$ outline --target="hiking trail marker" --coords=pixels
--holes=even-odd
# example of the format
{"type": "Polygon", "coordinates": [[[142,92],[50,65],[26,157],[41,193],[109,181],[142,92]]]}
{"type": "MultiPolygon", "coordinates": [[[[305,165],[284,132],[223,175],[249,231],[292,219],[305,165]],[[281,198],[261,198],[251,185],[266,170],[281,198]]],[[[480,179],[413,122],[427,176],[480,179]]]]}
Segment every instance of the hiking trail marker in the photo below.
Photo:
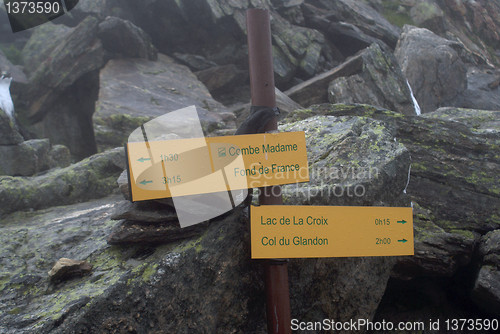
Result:
{"type": "Polygon", "coordinates": [[[253,259],[274,258],[344,257],[381,256],[414,255],[413,228],[412,208],[406,207],[304,206],[267,206],[251,206],[251,250],[253,259]]]}
{"type": "Polygon", "coordinates": [[[285,132],[230,136],[141,142],[128,142],[127,153],[131,191],[133,201],[211,193],[309,181],[309,173],[304,132],[285,132]]]}

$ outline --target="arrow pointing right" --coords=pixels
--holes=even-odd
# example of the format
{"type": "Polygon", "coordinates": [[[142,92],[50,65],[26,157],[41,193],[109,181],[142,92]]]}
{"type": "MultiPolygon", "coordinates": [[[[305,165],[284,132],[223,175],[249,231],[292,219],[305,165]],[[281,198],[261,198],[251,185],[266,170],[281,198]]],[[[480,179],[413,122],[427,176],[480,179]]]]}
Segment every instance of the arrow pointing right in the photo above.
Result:
{"type": "Polygon", "coordinates": [[[397,223],[403,224],[408,223],[404,220],[400,220],[402,221],[397,221],[397,223]]]}
{"type": "Polygon", "coordinates": [[[408,241],[405,239],[402,239],[398,240],[398,242],[406,243],[408,241]]]}

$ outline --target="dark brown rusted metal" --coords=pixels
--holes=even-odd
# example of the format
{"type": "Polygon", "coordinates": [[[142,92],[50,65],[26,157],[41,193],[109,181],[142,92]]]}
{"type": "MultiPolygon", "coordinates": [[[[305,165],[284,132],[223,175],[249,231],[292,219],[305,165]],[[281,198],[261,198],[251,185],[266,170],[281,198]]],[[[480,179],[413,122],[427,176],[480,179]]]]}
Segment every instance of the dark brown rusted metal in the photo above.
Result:
{"type": "MultiPolygon", "coordinates": [[[[276,107],[275,95],[271,40],[270,20],[269,11],[262,9],[248,9],[247,14],[247,29],[249,60],[249,65],[252,106],[276,107]]],[[[291,325],[290,304],[287,263],[285,260],[270,260],[265,262],[266,305],[268,333],[281,334],[291,334],[291,325]]],[[[281,186],[276,186],[260,188],[259,205],[282,205],[281,186]]],[[[265,128],[265,132],[277,130],[277,117],[268,122],[265,128]]]]}
{"type": "Polygon", "coordinates": [[[262,106],[275,107],[274,75],[273,70],[271,41],[270,20],[268,11],[263,9],[249,9],[247,12],[247,32],[249,61],[250,83],[252,101],[252,105],[257,106],[262,106]]]}

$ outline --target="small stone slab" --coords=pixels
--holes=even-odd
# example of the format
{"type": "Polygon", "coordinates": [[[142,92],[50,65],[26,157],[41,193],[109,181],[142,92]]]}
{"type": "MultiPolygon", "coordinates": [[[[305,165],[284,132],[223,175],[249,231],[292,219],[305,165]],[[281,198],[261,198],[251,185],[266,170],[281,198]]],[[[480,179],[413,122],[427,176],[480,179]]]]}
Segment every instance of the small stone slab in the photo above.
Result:
{"type": "Polygon", "coordinates": [[[68,279],[77,276],[82,276],[91,272],[93,266],[86,261],[82,261],[74,260],[66,258],[60,258],[53,267],[48,273],[49,277],[51,281],[60,281],[68,279]]]}

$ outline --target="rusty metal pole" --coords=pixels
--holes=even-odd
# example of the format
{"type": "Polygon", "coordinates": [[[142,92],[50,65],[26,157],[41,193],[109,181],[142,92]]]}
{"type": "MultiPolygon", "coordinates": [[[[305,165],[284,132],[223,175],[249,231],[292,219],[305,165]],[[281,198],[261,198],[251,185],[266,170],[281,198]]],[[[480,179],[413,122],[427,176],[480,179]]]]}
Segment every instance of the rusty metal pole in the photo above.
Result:
{"type": "MultiPolygon", "coordinates": [[[[276,106],[272,55],[270,21],[269,11],[262,9],[248,9],[247,14],[247,29],[251,98],[253,106],[264,106],[272,108],[276,106]]],[[[290,304],[287,263],[285,260],[268,260],[265,264],[266,306],[268,333],[283,334],[291,333],[291,325],[290,304]]],[[[272,186],[261,188],[259,200],[260,205],[282,205],[281,186],[272,186]]],[[[266,123],[265,132],[277,130],[277,117],[266,123]]]]}

